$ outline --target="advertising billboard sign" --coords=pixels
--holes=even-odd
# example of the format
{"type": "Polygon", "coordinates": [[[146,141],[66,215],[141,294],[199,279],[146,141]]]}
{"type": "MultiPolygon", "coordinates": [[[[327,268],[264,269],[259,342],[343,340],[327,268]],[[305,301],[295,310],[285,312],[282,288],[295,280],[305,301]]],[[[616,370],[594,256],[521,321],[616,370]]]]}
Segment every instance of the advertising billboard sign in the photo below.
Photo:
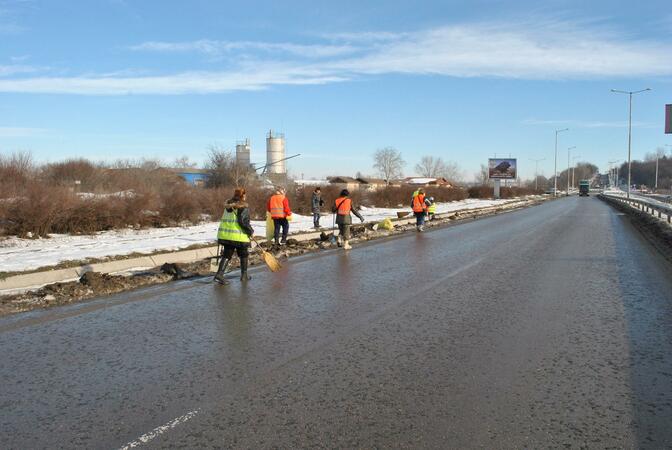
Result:
{"type": "Polygon", "coordinates": [[[507,159],[490,158],[488,163],[489,173],[489,179],[517,179],[517,160],[509,158],[507,159]]]}
{"type": "Polygon", "coordinates": [[[672,104],[667,104],[665,110],[665,133],[668,134],[672,134],[672,104]]]}

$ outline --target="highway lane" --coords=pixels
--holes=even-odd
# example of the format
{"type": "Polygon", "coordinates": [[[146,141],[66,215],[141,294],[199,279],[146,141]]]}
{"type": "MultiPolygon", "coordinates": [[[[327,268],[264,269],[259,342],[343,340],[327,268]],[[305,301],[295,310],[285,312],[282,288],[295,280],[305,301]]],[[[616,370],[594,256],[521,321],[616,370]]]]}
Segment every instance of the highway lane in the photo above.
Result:
{"type": "Polygon", "coordinates": [[[255,268],[252,282],[227,286],[182,282],[81,304],[1,319],[0,448],[72,447],[117,449],[131,442],[148,447],[402,447],[505,448],[570,446],[659,448],[672,445],[672,267],[628,224],[628,219],[593,197],[561,199],[535,207],[445,228],[362,245],[347,253],[328,252],[292,260],[279,275],[255,268]]]}

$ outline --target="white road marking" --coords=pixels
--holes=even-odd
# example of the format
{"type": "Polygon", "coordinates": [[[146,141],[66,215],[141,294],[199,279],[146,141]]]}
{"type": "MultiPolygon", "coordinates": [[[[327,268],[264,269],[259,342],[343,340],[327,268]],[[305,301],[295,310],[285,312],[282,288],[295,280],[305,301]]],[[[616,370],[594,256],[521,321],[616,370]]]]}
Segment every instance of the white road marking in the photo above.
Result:
{"type": "Polygon", "coordinates": [[[128,450],[149,442],[162,434],[191,419],[199,413],[200,409],[191,411],[181,416],[176,418],[165,424],[160,426],[141,436],[137,439],[128,443],[119,449],[122,450],[128,450]]]}

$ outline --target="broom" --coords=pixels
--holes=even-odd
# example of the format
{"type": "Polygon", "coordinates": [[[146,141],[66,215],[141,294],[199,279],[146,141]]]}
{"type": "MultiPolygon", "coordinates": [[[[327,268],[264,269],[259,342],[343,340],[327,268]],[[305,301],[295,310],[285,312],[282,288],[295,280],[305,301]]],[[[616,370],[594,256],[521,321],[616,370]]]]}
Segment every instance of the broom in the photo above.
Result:
{"type": "Polygon", "coordinates": [[[264,250],[260,245],[256,239],[253,236],[252,239],[255,243],[257,249],[261,252],[263,260],[268,267],[272,272],[278,272],[282,267],[279,261],[270,253],[264,250]]]}

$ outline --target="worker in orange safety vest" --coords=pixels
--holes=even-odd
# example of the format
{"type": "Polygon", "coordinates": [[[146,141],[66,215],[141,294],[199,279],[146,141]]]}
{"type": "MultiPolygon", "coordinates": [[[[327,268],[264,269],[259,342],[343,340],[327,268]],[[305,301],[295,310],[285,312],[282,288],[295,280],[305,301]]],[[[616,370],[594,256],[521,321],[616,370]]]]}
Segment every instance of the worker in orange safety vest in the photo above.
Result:
{"type": "Polygon", "coordinates": [[[275,193],[269,199],[267,205],[267,211],[273,220],[274,226],[274,241],[276,245],[286,244],[289,227],[289,219],[292,214],[287,197],[286,198],[284,188],[279,187],[275,189],[275,193]],[[280,240],[280,229],[282,229],[282,240],[280,240]]]}
{"type": "Polygon", "coordinates": [[[339,229],[339,234],[337,240],[338,246],[348,250],[352,248],[349,243],[350,237],[350,229],[352,222],[351,213],[357,216],[364,223],[364,219],[353,204],[352,200],[349,197],[349,192],[347,189],[343,189],[340,194],[340,195],[335,201],[332,210],[336,215],[336,223],[339,229]]]}
{"type": "Polygon", "coordinates": [[[424,231],[424,226],[425,218],[427,213],[428,207],[427,203],[425,199],[425,194],[423,189],[418,189],[414,194],[412,201],[412,209],[414,214],[416,218],[416,225],[417,231],[421,232],[424,231]]]}

